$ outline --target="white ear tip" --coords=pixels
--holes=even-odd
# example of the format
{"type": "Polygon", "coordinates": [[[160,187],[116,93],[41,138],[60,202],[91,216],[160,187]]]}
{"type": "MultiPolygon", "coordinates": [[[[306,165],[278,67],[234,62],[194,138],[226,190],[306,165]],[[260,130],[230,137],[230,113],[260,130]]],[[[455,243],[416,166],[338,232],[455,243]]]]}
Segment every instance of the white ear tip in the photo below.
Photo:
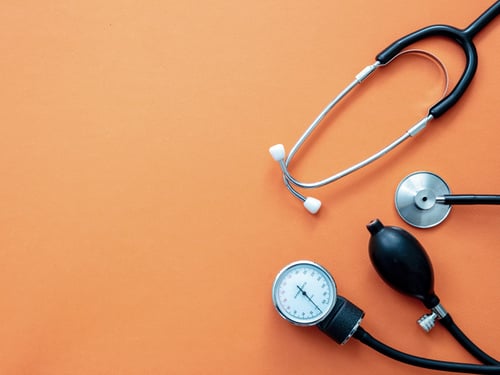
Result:
{"type": "Polygon", "coordinates": [[[307,197],[303,204],[304,204],[304,207],[312,214],[316,214],[319,210],[321,206],[321,201],[315,198],[311,197],[307,197]]]}
{"type": "Polygon", "coordinates": [[[283,144],[277,144],[275,145],[270,147],[269,150],[270,153],[274,160],[277,161],[283,160],[285,157],[285,149],[283,144]]]}

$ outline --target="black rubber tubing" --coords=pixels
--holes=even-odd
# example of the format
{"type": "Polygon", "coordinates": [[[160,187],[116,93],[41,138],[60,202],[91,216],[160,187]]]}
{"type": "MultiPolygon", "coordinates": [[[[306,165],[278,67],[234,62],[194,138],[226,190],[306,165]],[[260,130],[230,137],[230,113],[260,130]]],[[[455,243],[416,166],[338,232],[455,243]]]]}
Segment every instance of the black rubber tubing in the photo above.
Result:
{"type": "Polygon", "coordinates": [[[429,109],[429,114],[436,118],[441,116],[457,102],[465,92],[470,84],[474,76],[477,69],[478,59],[476,49],[471,39],[491,22],[495,18],[500,14],[500,0],[498,0],[466,28],[462,30],[452,26],[446,25],[432,25],[421,29],[407,35],[397,40],[390,45],[376,56],[376,60],[382,64],[386,64],[400,52],[405,48],[421,40],[432,37],[439,36],[450,39],[458,44],[462,49],[465,55],[466,63],[463,73],[453,90],[445,97],[429,109]]]}
{"type": "Polygon", "coordinates": [[[478,360],[485,364],[491,365],[500,366],[500,362],[486,353],[472,342],[465,334],[456,324],[453,320],[449,313],[445,317],[439,320],[440,324],[447,329],[450,333],[459,343],[465,349],[478,360]]]}
{"type": "Polygon", "coordinates": [[[500,366],[484,365],[450,362],[424,358],[411,355],[395,349],[379,341],[372,336],[361,327],[358,327],[357,331],[352,336],[364,344],[384,355],[400,362],[419,367],[441,371],[445,371],[461,373],[484,374],[500,374],[500,366]]]}
{"type": "Polygon", "coordinates": [[[500,205],[500,195],[486,195],[466,194],[462,194],[458,195],[452,194],[454,195],[443,195],[444,201],[442,203],[452,205],[480,205],[478,204],[487,205],[500,205]]]}

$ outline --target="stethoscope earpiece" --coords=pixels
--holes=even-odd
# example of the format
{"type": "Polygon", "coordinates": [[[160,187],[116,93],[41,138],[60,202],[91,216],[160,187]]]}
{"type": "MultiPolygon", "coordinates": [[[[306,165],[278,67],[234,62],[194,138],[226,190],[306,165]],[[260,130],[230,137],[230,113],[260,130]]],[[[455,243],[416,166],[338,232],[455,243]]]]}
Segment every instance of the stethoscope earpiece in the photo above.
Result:
{"type": "Polygon", "coordinates": [[[283,144],[278,144],[271,146],[269,149],[269,151],[274,160],[279,162],[280,161],[284,160],[285,156],[285,149],[283,144]]]}
{"type": "MultiPolygon", "coordinates": [[[[308,212],[316,215],[322,204],[318,199],[302,195],[297,188],[310,189],[322,187],[348,175],[374,162],[410,138],[420,133],[430,121],[441,116],[458,102],[473,79],[477,66],[477,52],[472,40],[481,30],[500,14],[500,0],[493,4],[465,29],[441,24],[424,27],[397,40],[377,55],[375,63],[364,68],[323,110],[306,130],[287,154],[282,143],[269,148],[270,154],[280,165],[284,184],[291,194],[301,201],[308,212]],[[317,181],[303,182],[292,176],[288,168],[291,161],[301,147],[326,116],[343,98],[376,70],[388,64],[397,57],[409,53],[419,53],[430,57],[440,65],[445,75],[445,88],[443,97],[429,109],[427,115],[407,130],[398,138],[378,152],[342,171],[317,181]],[[442,36],[456,42],[463,50],[467,60],[464,72],[452,90],[448,92],[448,75],[445,67],[437,57],[425,51],[405,49],[414,43],[434,36],[442,36]]],[[[316,326],[339,344],[344,344],[352,337],[390,358],[412,365],[435,370],[484,374],[500,374],[500,362],[483,351],[462,332],[442,305],[434,290],[434,276],[432,264],[425,250],[416,238],[404,229],[393,226],[385,226],[377,219],[368,224],[367,228],[371,235],[369,242],[369,257],[376,271],[387,284],[399,292],[420,300],[431,311],[418,320],[419,325],[428,333],[437,321],[450,332],[459,344],[483,364],[474,364],[443,361],[414,356],[390,347],[370,335],[360,325],[365,312],[346,299],[337,295],[336,283],[325,268],[311,261],[300,261],[292,263],[279,272],[273,285],[273,302],[279,314],[291,323],[301,326],[316,326]]],[[[453,204],[500,204],[500,195],[451,195],[448,185],[438,176],[429,172],[416,172],[406,177],[397,188],[395,199],[396,208],[401,217],[409,224],[421,228],[427,228],[437,225],[447,217],[453,204]]]]}
{"type": "Polygon", "coordinates": [[[312,214],[316,214],[319,210],[321,207],[321,201],[316,198],[312,197],[306,197],[305,201],[303,203],[304,206],[308,212],[312,214]]]}
{"type": "MultiPolygon", "coordinates": [[[[321,207],[321,201],[316,198],[312,197],[306,197],[300,194],[297,194],[297,198],[301,199],[303,201],[303,205],[308,212],[314,215],[318,212],[321,207]]],[[[269,151],[272,157],[275,161],[279,162],[282,167],[285,166],[285,149],[283,144],[277,144],[270,147],[269,151]]],[[[288,182],[285,178],[285,183],[289,183],[288,182]]]]}

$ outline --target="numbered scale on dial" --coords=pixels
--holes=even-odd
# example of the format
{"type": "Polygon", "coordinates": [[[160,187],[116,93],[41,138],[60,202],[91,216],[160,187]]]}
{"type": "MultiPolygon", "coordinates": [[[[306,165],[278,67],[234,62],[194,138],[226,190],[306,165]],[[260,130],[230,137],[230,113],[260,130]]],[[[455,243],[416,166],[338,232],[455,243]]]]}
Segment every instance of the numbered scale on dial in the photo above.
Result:
{"type": "Polygon", "coordinates": [[[325,268],[311,261],[298,261],[290,264],[280,271],[275,280],[273,285],[272,292],[273,301],[277,310],[283,318],[294,324],[304,326],[314,325],[322,321],[332,310],[335,304],[337,296],[335,281],[325,268]]]}

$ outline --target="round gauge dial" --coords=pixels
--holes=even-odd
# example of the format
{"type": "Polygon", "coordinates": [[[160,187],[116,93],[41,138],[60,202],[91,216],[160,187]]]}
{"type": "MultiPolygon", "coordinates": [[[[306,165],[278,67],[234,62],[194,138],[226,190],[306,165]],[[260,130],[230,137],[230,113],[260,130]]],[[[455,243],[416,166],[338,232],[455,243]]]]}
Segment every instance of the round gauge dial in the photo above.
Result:
{"type": "Polygon", "coordinates": [[[307,326],[316,324],[323,320],[331,311],[335,304],[337,295],[335,282],[332,277],[325,268],[311,261],[298,261],[288,265],[280,271],[275,280],[273,285],[272,294],[274,305],[281,316],[293,324],[307,326]]]}

